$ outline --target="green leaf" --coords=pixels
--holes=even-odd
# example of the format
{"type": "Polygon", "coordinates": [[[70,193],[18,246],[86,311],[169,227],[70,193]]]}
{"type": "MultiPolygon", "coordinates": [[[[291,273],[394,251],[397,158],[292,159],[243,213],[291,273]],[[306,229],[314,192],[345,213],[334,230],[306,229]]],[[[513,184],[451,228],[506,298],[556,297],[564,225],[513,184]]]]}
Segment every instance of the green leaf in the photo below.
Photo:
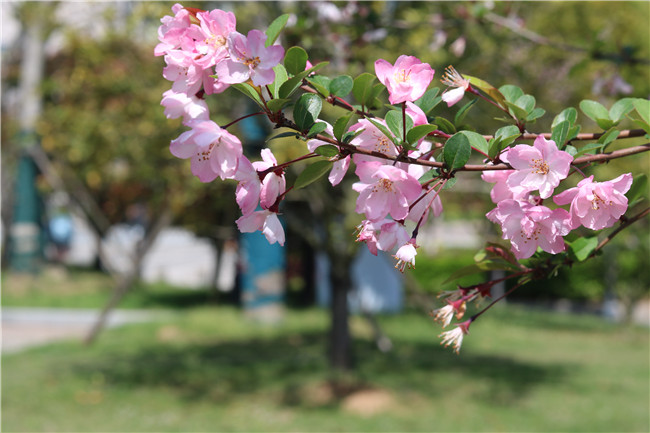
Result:
{"type": "Polygon", "coordinates": [[[563,150],[571,156],[575,158],[578,152],[577,148],[571,145],[566,145],[564,149],[563,150]]]}
{"type": "Polygon", "coordinates": [[[354,83],[353,78],[347,75],[342,75],[332,80],[330,86],[330,91],[334,96],[341,97],[346,97],[352,90],[354,83]]]}
{"type": "Polygon", "coordinates": [[[629,207],[633,206],[633,205],[642,200],[648,196],[648,178],[646,174],[641,174],[635,176],[632,184],[628,192],[625,194],[629,201],[629,207]]]}
{"type": "Polygon", "coordinates": [[[273,99],[268,101],[267,102],[267,106],[271,112],[277,112],[279,111],[285,106],[291,102],[291,99],[273,99]]]}
{"type": "Polygon", "coordinates": [[[419,125],[414,127],[407,132],[407,141],[409,144],[413,144],[430,133],[436,130],[438,126],[429,124],[419,125]]]}
{"type": "Polygon", "coordinates": [[[273,69],[275,73],[275,78],[274,82],[269,85],[269,88],[274,99],[279,98],[279,90],[282,84],[287,81],[288,77],[287,72],[285,68],[282,64],[277,64],[273,69]]]}
{"type": "Polygon", "coordinates": [[[287,50],[284,59],[284,65],[288,73],[295,75],[299,74],[306,70],[306,63],[308,59],[308,55],[306,51],[302,48],[298,46],[293,46],[287,50]]]}
{"type": "Polygon", "coordinates": [[[479,99],[474,99],[469,102],[459,109],[455,116],[454,121],[454,125],[458,128],[460,127],[469,111],[474,105],[478,100],[479,99]]]}
{"type": "Polygon", "coordinates": [[[290,132],[283,132],[270,137],[265,141],[269,142],[276,139],[291,137],[295,138],[299,138],[299,134],[297,132],[293,131],[288,131],[290,132]]]}
{"type": "Polygon", "coordinates": [[[311,77],[306,77],[306,80],[324,97],[328,97],[330,94],[330,88],[331,78],[324,76],[318,75],[311,77]]]}
{"type": "MultiPolygon", "coordinates": [[[[390,110],[385,117],[386,124],[395,137],[397,137],[401,139],[404,135],[403,114],[400,110],[390,110]]],[[[406,115],[406,133],[413,127],[413,121],[410,116],[406,115]]]]}
{"type": "Polygon", "coordinates": [[[521,134],[521,133],[518,127],[514,125],[510,125],[499,128],[495,133],[495,137],[497,137],[507,146],[514,142],[521,134]]]}
{"type": "Polygon", "coordinates": [[[623,98],[623,99],[616,101],[612,106],[609,111],[609,118],[613,121],[617,123],[627,114],[634,109],[634,98],[623,98]]]}
{"type": "Polygon", "coordinates": [[[322,161],[317,161],[311,164],[304,169],[297,178],[294,184],[294,189],[300,189],[312,183],[321,177],[328,172],[331,168],[333,163],[327,160],[320,160],[322,161]]]}
{"type": "Polygon", "coordinates": [[[448,134],[453,134],[457,132],[456,128],[451,122],[446,119],[442,117],[437,116],[434,120],[435,124],[437,124],[440,130],[448,134]]]}
{"type": "Polygon", "coordinates": [[[570,128],[570,123],[567,119],[563,121],[559,122],[556,126],[552,128],[551,140],[554,141],[559,149],[563,149],[565,145],[570,128]]]}
{"type": "Polygon", "coordinates": [[[304,131],[308,130],[315,122],[322,109],[322,100],[318,95],[312,94],[303,94],[296,103],[293,111],[294,121],[301,130],[304,131]]]}
{"type": "Polygon", "coordinates": [[[581,129],[581,125],[576,125],[571,128],[570,129],[567,136],[567,141],[570,141],[577,137],[581,129]]]}
{"type": "Polygon", "coordinates": [[[535,108],[530,112],[526,118],[527,123],[533,123],[539,118],[543,116],[546,112],[543,108],[539,107],[535,108]]]}
{"type": "Polygon", "coordinates": [[[454,186],[458,179],[459,178],[454,177],[454,178],[447,179],[442,188],[444,190],[450,189],[454,186]]]}
{"type": "Polygon", "coordinates": [[[608,118],[597,118],[599,119],[595,119],[600,128],[604,129],[602,130],[607,130],[615,126],[618,122],[615,122],[608,118]]]}
{"type": "MultiPolygon", "coordinates": [[[[579,106],[581,110],[586,116],[595,121],[598,119],[609,119],[609,113],[607,109],[601,104],[595,101],[591,100],[584,100],[580,102],[579,106]]],[[[609,129],[608,127],[603,129],[609,129]]]]}
{"type": "Polygon", "coordinates": [[[570,126],[574,125],[577,119],[577,110],[572,107],[568,107],[556,116],[553,121],[551,127],[554,128],[558,124],[563,121],[568,121],[570,126]]]}
{"type": "Polygon", "coordinates": [[[253,100],[261,107],[264,107],[261,99],[255,88],[250,85],[246,83],[239,83],[230,85],[239,91],[253,100]]]}
{"type": "Polygon", "coordinates": [[[322,132],[327,128],[327,124],[324,122],[320,121],[313,124],[307,134],[308,137],[312,137],[322,132]]]}
{"type": "Polygon", "coordinates": [[[427,171],[417,180],[422,184],[423,184],[433,179],[438,177],[440,174],[438,170],[436,169],[431,169],[427,171]]]}
{"type": "Polygon", "coordinates": [[[502,143],[500,138],[496,137],[491,139],[488,142],[488,157],[493,160],[502,149],[502,143]]]}
{"type": "Polygon", "coordinates": [[[572,257],[580,262],[586,260],[595,250],[598,244],[598,238],[594,236],[595,237],[581,237],[570,243],[569,250],[572,257]]]}
{"type": "Polygon", "coordinates": [[[520,97],[524,95],[523,90],[517,86],[508,84],[500,87],[499,91],[507,101],[514,104],[520,97]]]}
{"type": "Polygon", "coordinates": [[[599,143],[591,143],[584,145],[574,156],[574,158],[588,153],[591,154],[598,153],[603,150],[603,145],[599,143]]]}
{"type": "Polygon", "coordinates": [[[613,127],[608,130],[600,137],[599,136],[598,143],[599,143],[603,145],[603,151],[606,146],[611,143],[617,138],[620,133],[620,131],[613,127]]]}
{"type": "Polygon", "coordinates": [[[386,87],[381,83],[377,83],[373,85],[372,91],[372,95],[368,104],[367,105],[368,108],[373,110],[382,108],[384,105],[383,101],[379,97],[382,92],[386,90],[386,87]]]}
{"type": "Polygon", "coordinates": [[[635,98],[633,102],[634,107],[636,111],[640,116],[645,123],[650,124],[650,100],[639,98],[635,98]]]}
{"type": "Polygon", "coordinates": [[[439,104],[442,100],[440,96],[438,96],[439,90],[436,86],[426,91],[419,99],[414,102],[426,115],[428,113],[439,104]]]}
{"type": "Polygon", "coordinates": [[[348,123],[353,115],[353,113],[349,113],[337,119],[334,124],[333,129],[334,136],[337,140],[341,140],[344,133],[346,132],[348,123]]]}
{"type": "Polygon", "coordinates": [[[462,74],[464,78],[470,81],[470,84],[474,87],[482,91],[492,98],[497,104],[506,109],[505,102],[505,98],[503,94],[493,86],[487,82],[478,78],[471,76],[462,74]]]}
{"type": "Polygon", "coordinates": [[[285,26],[289,18],[289,14],[283,14],[274,20],[269,26],[266,31],[267,39],[264,47],[268,47],[274,44],[274,43],[285,26]]]}
{"type": "Polygon", "coordinates": [[[287,98],[297,90],[302,84],[303,79],[312,73],[328,64],[328,62],[322,62],[309,69],[298,74],[291,78],[281,85],[279,92],[279,98],[287,98]]]}
{"type": "Polygon", "coordinates": [[[520,120],[524,120],[527,118],[528,114],[524,109],[520,107],[515,104],[508,101],[504,102],[509,109],[510,109],[510,113],[515,117],[520,120]]]}
{"type": "Polygon", "coordinates": [[[489,154],[488,153],[488,143],[482,135],[472,131],[463,130],[458,133],[463,135],[467,138],[469,143],[471,147],[479,151],[485,155],[489,154]]]}
{"type": "Polygon", "coordinates": [[[535,107],[536,102],[535,98],[531,95],[526,94],[521,96],[515,101],[515,105],[516,105],[526,111],[526,113],[531,113],[532,111],[535,107]]]}
{"type": "Polygon", "coordinates": [[[363,128],[355,131],[348,131],[344,133],[341,139],[342,142],[347,144],[360,134],[362,133],[364,129],[363,128]]]}
{"type": "Polygon", "coordinates": [[[339,154],[339,150],[336,146],[330,145],[321,145],[314,150],[314,153],[328,158],[333,157],[339,154]]]}
{"type": "Polygon", "coordinates": [[[465,134],[457,133],[448,139],[443,148],[443,160],[450,170],[455,170],[464,166],[467,162],[471,154],[471,148],[469,140],[465,134]]]}
{"type": "Polygon", "coordinates": [[[374,84],[377,79],[373,74],[367,73],[363,73],[354,79],[352,92],[356,100],[363,106],[367,106],[373,102],[374,97],[373,88],[374,84]]]}

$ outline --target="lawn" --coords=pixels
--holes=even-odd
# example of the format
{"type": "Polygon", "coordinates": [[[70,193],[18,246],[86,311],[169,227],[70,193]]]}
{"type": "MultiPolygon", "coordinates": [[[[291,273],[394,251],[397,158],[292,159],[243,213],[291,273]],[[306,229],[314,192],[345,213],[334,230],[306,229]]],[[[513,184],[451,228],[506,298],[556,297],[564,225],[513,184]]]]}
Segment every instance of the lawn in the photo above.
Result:
{"type": "Polygon", "coordinates": [[[438,329],[423,312],[380,317],[380,323],[395,345],[387,355],[378,351],[372,343],[370,325],[361,317],[352,318],[356,371],[336,377],[335,383],[326,361],[328,314],[319,309],[290,310],[283,324],[274,327],[262,326],[246,320],[233,306],[190,306],[154,323],[131,325],[104,332],[94,346],[88,348],[73,340],[2,357],[2,431],[449,431],[649,431],[649,330],[606,323],[597,318],[533,312],[510,306],[491,311],[474,324],[459,356],[439,346],[438,329]]]}

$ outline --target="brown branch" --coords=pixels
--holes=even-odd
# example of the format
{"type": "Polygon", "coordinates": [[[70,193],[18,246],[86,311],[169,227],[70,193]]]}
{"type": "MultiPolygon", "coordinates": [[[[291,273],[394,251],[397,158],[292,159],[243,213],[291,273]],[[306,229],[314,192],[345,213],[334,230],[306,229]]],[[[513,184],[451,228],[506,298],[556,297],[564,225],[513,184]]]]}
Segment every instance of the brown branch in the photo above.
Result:
{"type": "MultiPolygon", "coordinates": [[[[643,137],[647,133],[642,129],[634,129],[630,130],[622,130],[616,139],[622,139],[639,137],[643,137]]],[[[570,141],[597,140],[606,133],[602,132],[600,133],[583,133],[579,134],[574,138],[570,141]]],[[[542,136],[546,139],[550,139],[552,135],[551,133],[542,133],[538,134],[532,133],[524,133],[518,139],[525,140],[533,140],[539,136],[542,136]]],[[[494,138],[494,135],[482,135],[487,140],[494,138]]]]}

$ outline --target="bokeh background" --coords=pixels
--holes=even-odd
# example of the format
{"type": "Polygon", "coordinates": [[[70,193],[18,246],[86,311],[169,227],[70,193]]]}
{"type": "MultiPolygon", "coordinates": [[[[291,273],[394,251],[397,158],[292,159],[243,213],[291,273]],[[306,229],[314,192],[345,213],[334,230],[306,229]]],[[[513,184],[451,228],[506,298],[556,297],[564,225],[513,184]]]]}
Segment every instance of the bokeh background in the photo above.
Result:
{"type": "MultiPolygon", "coordinates": [[[[524,286],[474,324],[459,356],[439,347],[439,329],[427,315],[440,291],[456,286],[446,278],[472,260],[486,240],[498,241],[498,233],[483,217],[490,208],[489,186],[470,174],[442,196],[445,212],[424,230],[416,268],[402,275],[391,271],[393,258],[381,257],[374,263],[354,241],[353,230],[359,222],[349,185],[333,189],[321,180],[288,196],[283,213],[288,238],[286,248],[269,247],[263,237],[239,235],[233,222],[239,217],[232,182],[201,183],[190,174],[189,164],[170,155],[168,142],[185,130],[178,120],[166,120],[159,99],[171,84],[162,78],[163,59],[152,56],[161,16],[171,14],[171,2],[60,3],[2,2],[2,430],[11,431],[649,431],[649,294],[650,281],[648,221],[641,221],[616,237],[600,257],[561,272],[556,278],[524,286]]],[[[650,94],[650,3],[638,2],[389,2],[187,2],[187,6],[235,11],[238,32],[264,28],[281,13],[291,14],[280,43],[305,47],[312,62],[329,61],[326,71],[330,76],[371,71],[378,57],[392,62],[401,54],[415,55],[435,69],[438,80],[447,65],[496,85],[515,84],[534,96],[547,114],[529,127],[531,132],[549,131],[554,115],[589,98],[608,106],[624,96],[647,98],[650,94]]],[[[251,156],[268,144],[281,161],[303,154],[305,145],[289,138],[266,140],[278,132],[258,116],[232,127],[251,156]]],[[[209,100],[213,120],[222,125],[255,109],[236,91],[231,89],[209,100]]],[[[649,173],[649,159],[645,154],[596,167],[600,181],[626,172],[649,173]]],[[[476,130],[488,134],[499,127],[493,107],[476,103],[468,117],[476,130]]],[[[599,132],[598,126],[580,113],[582,132],[599,132]]],[[[439,106],[434,114],[452,118],[459,108],[439,106]]],[[[459,281],[468,285],[486,280],[491,275],[473,275],[459,281]]],[[[342,113],[330,107],[322,115],[329,121],[342,113]]]]}

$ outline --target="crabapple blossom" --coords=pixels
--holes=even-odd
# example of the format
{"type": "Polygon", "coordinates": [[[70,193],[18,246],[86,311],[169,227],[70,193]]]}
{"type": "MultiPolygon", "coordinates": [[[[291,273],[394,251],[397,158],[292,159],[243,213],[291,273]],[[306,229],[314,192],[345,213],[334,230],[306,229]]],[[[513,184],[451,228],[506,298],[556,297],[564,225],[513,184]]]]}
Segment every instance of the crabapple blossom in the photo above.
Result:
{"type": "Polygon", "coordinates": [[[361,180],[353,185],[353,189],[360,193],[357,199],[356,212],[365,214],[368,219],[375,221],[384,218],[389,214],[396,220],[404,219],[408,215],[409,205],[420,195],[421,187],[419,182],[405,171],[399,168],[377,162],[364,162],[358,165],[355,172],[361,180]]]}
{"type": "Polygon", "coordinates": [[[233,177],[237,169],[238,161],[242,154],[242,145],[237,137],[222,129],[215,123],[209,120],[194,120],[187,123],[192,129],[183,133],[170,143],[170,151],[174,156],[184,159],[191,158],[191,172],[198,177],[201,182],[210,182],[218,176],[223,180],[233,177]]]}
{"type": "Polygon", "coordinates": [[[184,122],[192,120],[209,120],[209,112],[207,104],[205,101],[195,96],[189,96],[184,93],[178,93],[171,90],[164,92],[161,104],[165,108],[164,113],[168,119],[173,119],[182,117],[184,122]]]}
{"type": "Polygon", "coordinates": [[[375,62],[375,71],[379,81],[387,87],[389,94],[389,103],[394,104],[409,101],[413,102],[422,96],[433,79],[434,71],[429,64],[421,62],[418,58],[412,56],[400,55],[393,66],[385,59],[380,59],[375,62]]]}
{"type": "Polygon", "coordinates": [[[571,231],[569,213],[563,209],[552,210],[544,206],[534,206],[526,202],[509,199],[500,202],[495,209],[485,215],[490,221],[501,224],[503,234],[503,238],[511,241],[512,251],[517,259],[524,259],[532,256],[538,247],[549,253],[556,254],[565,250],[563,237],[571,231]]]}
{"type": "Polygon", "coordinates": [[[444,91],[441,97],[444,102],[446,102],[448,107],[453,106],[463,98],[464,94],[470,87],[470,82],[466,79],[451,66],[447,66],[441,82],[451,88],[444,91]]]}
{"type": "Polygon", "coordinates": [[[235,172],[234,179],[238,181],[236,192],[236,201],[241,210],[243,215],[251,214],[258,206],[261,188],[261,182],[258,173],[251,162],[243,155],[239,159],[237,171],[235,172]]]}
{"type": "Polygon", "coordinates": [[[190,14],[188,10],[184,9],[182,5],[177,3],[172,6],[172,11],[176,15],[172,16],[164,16],[161,20],[162,25],[158,29],[158,38],[160,42],[154,49],[154,55],[159,56],[167,54],[168,52],[179,48],[183,37],[191,25],[190,14]]]}
{"type": "Polygon", "coordinates": [[[600,182],[593,182],[593,175],[580,181],[576,187],[567,190],[553,197],[555,204],[565,205],[570,203],[571,227],[576,228],[581,224],[586,227],[594,230],[598,230],[610,227],[626,212],[628,204],[627,198],[624,194],[630,189],[632,182],[632,176],[629,172],[610,181],[600,182]]]}
{"type": "Polygon", "coordinates": [[[519,186],[532,190],[539,190],[542,200],[552,195],[554,188],[558,186],[561,180],[567,177],[573,157],[566,152],[559,150],[554,141],[545,139],[541,134],[535,140],[533,146],[523,145],[518,145],[510,149],[507,154],[507,162],[516,170],[507,178],[506,185],[511,188],[519,186]]]}
{"type": "MultiPolygon", "coordinates": [[[[350,127],[350,131],[355,132],[361,130],[360,134],[350,141],[351,144],[365,150],[377,152],[390,156],[397,156],[398,152],[396,147],[392,141],[387,137],[371,122],[367,119],[362,119],[350,127]]],[[[356,165],[364,162],[373,161],[388,164],[389,161],[379,158],[355,153],[352,158],[356,165]]],[[[385,126],[385,121],[380,119],[376,121],[385,126]]]]}
{"type": "Polygon", "coordinates": [[[200,22],[201,39],[196,41],[195,46],[196,51],[203,57],[197,59],[197,63],[204,69],[210,68],[222,60],[228,55],[227,38],[230,33],[235,31],[236,25],[236,20],[235,15],[231,12],[226,12],[220,9],[216,9],[211,11],[201,12],[196,15],[200,22]]]}
{"type": "Polygon", "coordinates": [[[472,321],[472,319],[467,320],[467,321],[457,324],[457,327],[450,331],[446,331],[439,335],[439,338],[442,338],[441,345],[444,345],[446,347],[452,345],[455,353],[458,354],[461,347],[464,335],[467,335],[469,332],[469,327],[472,321]]]}
{"type": "Polygon", "coordinates": [[[415,243],[415,239],[410,240],[399,248],[394,256],[397,260],[395,267],[402,273],[406,267],[411,268],[415,267],[415,258],[417,254],[416,250],[418,247],[415,243]]]}
{"type": "Polygon", "coordinates": [[[447,305],[432,311],[430,313],[434,321],[441,323],[443,328],[449,325],[455,313],[457,319],[461,319],[466,311],[466,303],[467,299],[464,297],[453,301],[447,299],[447,305]]]}
{"type": "Polygon", "coordinates": [[[277,243],[283,246],[285,242],[285,234],[281,223],[276,213],[268,210],[260,210],[247,215],[244,215],[235,221],[240,232],[245,233],[249,233],[258,231],[262,231],[262,232],[270,244],[277,243]]]}
{"type": "Polygon", "coordinates": [[[227,41],[230,57],[218,63],[215,70],[220,81],[230,84],[241,83],[251,80],[254,86],[261,86],[271,84],[275,78],[275,73],[273,69],[282,59],[284,55],[284,48],[278,45],[265,47],[267,35],[258,30],[252,30],[245,36],[237,32],[230,32],[227,41]]]}
{"type": "MultiPolygon", "coordinates": [[[[285,192],[286,186],[286,181],[283,173],[279,174],[272,170],[268,171],[261,182],[260,199],[260,205],[265,209],[271,208],[276,202],[279,196],[280,196],[285,192]]],[[[267,148],[261,150],[262,161],[258,161],[251,163],[257,172],[262,172],[268,170],[273,167],[277,166],[277,161],[271,150],[267,148]]]]}

